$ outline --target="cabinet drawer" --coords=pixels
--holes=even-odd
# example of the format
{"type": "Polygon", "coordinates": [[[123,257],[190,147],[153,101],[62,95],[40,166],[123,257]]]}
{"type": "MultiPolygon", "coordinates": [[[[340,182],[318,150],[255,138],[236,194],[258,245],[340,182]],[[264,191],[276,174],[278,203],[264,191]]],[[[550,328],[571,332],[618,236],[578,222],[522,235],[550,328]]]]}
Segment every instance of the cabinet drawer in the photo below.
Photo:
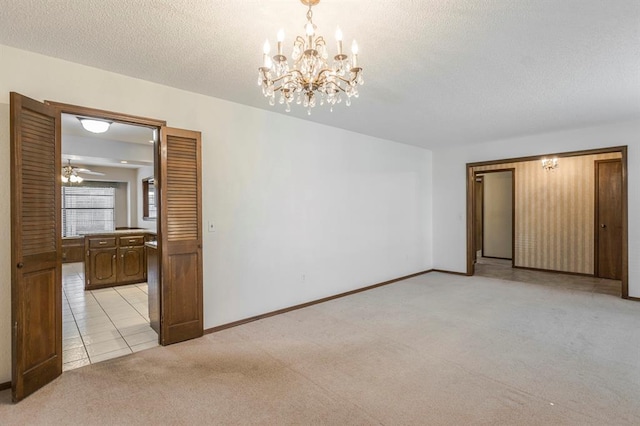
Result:
{"type": "Polygon", "coordinates": [[[116,243],[116,241],[115,237],[109,237],[105,238],[93,238],[89,239],[89,247],[92,248],[98,248],[115,247],[116,243]]]}
{"type": "Polygon", "coordinates": [[[144,245],[144,236],[140,235],[135,235],[131,236],[120,236],[119,239],[119,245],[120,247],[129,246],[135,246],[144,245]]]}

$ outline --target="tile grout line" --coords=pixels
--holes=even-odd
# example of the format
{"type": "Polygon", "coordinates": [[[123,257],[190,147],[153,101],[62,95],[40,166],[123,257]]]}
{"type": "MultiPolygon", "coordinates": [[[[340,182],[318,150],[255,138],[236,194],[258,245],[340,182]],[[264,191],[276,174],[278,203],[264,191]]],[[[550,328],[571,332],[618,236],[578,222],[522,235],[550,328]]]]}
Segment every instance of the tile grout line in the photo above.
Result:
{"type": "MultiPolygon", "coordinates": [[[[100,307],[103,311],[111,323],[115,328],[118,333],[129,349],[133,353],[130,346],[129,345],[125,338],[122,334],[120,330],[106,311],[98,299],[93,293],[90,289],[91,294],[97,302],[100,307]]],[[[112,286],[111,290],[112,289],[121,297],[122,297],[118,291],[114,288],[112,286]]],[[[109,351],[112,352],[116,352],[114,351],[109,351]]]]}
{"type": "MultiPolygon", "coordinates": [[[[71,313],[76,328],[79,336],[82,342],[82,346],[87,359],[91,362],[86,349],[86,345],[83,338],[78,325],[75,313],[73,308],[69,302],[69,300],[64,284],[64,279],[63,281],[62,290],[69,305],[69,309],[71,313]]],[[[74,272],[75,275],[78,275],[78,277],[81,281],[82,278],[78,272],[74,272]]],[[[64,362],[64,348],[63,351],[63,365],[67,363],[64,362]]],[[[76,361],[71,361],[68,363],[75,362],[76,361]]]]}
{"type": "MultiPolygon", "coordinates": [[[[82,285],[82,292],[91,296],[100,309],[102,314],[106,317],[116,330],[119,336],[108,340],[113,340],[122,339],[125,343],[130,355],[134,353],[133,346],[137,346],[149,344],[151,342],[144,342],[131,346],[122,332],[120,327],[117,326],[105,307],[104,301],[103,304],[92,290],[86,291],[82,285]]],[[[74,324],[78,332],[84,352],[85,358],[76,361],[86,360],[91,364],[95,363],[88,354],[87,343],[85,340],[85,336],[90,335],[82,332],[78,324],[77,316],[80,312],[73,309],[69,300],[69,296],[65,287],[64,282],[67,280],[63,280],[63,292],[73,319],[74,324]]],[[[149,321],[145,317],[128,298],[115,287],[111,287],[110,290],[114,291],[124,302],[123,306],[127,306],[133,309],[136,314],[136,318],[142,318],[147,325],[149,325],[149,321]]],[[[68,278],[77,278],[80,283],[84,281],[84,278],[81,272],[73,272],[66,277],[68,278]]],[[[126,287],[129,289],[135,289],[145,296],[148,301],[148,294],[138,287],[139,284],[135,284],[126,287]]],[[[114,352],[123,350],[126,348],[122,348],[100,354],[94,357],[99,357],[114,352]]],[[[81,287],[74,283],[73,287],[79,288],[81,287]]],[[[84,296],[84,301],[87,301],[87,296],[84,296]]],[[[86,308],[86,302],[83,306],[86,308]]],[[[137,332],[131,335],[139,334],[137,332]]],[[[146,331],[142,331],[139,333],[143,333],[146,331]]],[[[76,296],[75,292],[73,295],[76,296]]]]}
{"type": "MultiPolygon", "coordinates": [[[[131,352],[134,353],[131,345],[127,341],[125,336],[121,333],[120,329],[113,321],[102,305],[96,297],[96,299],[107,316],[116,329],[131,352]]],[[[148,324],[150,323],[146,319],[129,301],[118,289],[117,287],[112,287],[112,291],[113,290],[132,308],[133,308],[136,313],[148,324]]],[[[134,283],[133,286],[137,287],[134,283]]],[[[139,334],[138,332],[133,334],[139,334]]],[[[137,346],[136,344],[132,346],[137,346]]],[[[145,343],[140,343],[143,344],[145,343]]],[[[115,351],[110,351],[113,352],[115,351]]]]}
{"type": "MultiPolygon", "coordinates": [[[[124,296],[115,288],[113,289],[132,307],[139,315],[143,317],[143,319],[147,320],[135,307],[130,301],[124,296]]],[[[145,293],[136,286],[138,285],[134,285],[135,287],[136,288],[143,293],[145,293]]],[[[148,294],[146,293],[145,294],[147,297],[147,301],[148,299],[148,294]]]]}

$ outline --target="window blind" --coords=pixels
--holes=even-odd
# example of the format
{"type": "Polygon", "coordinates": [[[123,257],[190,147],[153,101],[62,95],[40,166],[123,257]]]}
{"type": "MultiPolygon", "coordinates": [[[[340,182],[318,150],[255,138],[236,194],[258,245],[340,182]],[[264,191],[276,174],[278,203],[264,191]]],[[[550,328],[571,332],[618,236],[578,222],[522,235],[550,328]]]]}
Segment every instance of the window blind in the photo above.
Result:
{"type": "Polygon", "coordinates": [[[62,186],[62,225],[63,237],[68,237],[82,235],[87,233],[104,232],[109,232],[115,230],[115,185],[108,183],[104,186],[86,185],[62,186]]]}

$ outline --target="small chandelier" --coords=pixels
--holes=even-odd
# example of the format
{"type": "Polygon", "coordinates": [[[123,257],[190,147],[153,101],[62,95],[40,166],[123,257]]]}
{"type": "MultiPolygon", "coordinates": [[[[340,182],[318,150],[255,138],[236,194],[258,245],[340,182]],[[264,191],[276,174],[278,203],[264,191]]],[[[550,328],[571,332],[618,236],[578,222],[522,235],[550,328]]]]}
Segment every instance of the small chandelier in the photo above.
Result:
{"type": "Polygon", "coordinates": [[[76,168],[72,167],[69,160],[67,165],[62,167],[62,174],[61,178],[63,183],[81,183],[84,179],[77,174],[76,168]]]}
{"type": "Polygon", "coordinates": [[[555,170],[558,166],[558,159],[556,158],[550,159],[546,159],[546,158],[541,160],[542,166],[542,168],[546,171],[551,171],[555,170]]]}
{"type": "Polygon", "coordinates": [[[291,103],[301,104],[306,108],[309,115],[318,102],[321,105],[328,104],[332,112],[334,105],[342,102],[344,94],[347,107],[351,104],[351,98],[359,96],[357,85],[363,85],[362,68],[358,66],[358,45],[353,39],[351,60],[343,51],[342,33],[338,27],[336,31],[337,52],[330,67],[327,61],[328,55],[325,39],[316,33],[316,27],[312,21],[312,6],[317,5],[320,0],[299,0],[309,7],[306,15],[305,36],[297,36],[293,43],[292,62],[290,66],[287,58],[283,53],[284,30],[280,30],[277,35],[277,54],[270,58],[271,48],[268,39],[264,45],[263,66],[259,68],[258,85],[262,87],[263,95],[268,98],[270,105],[275,105],[277,92],[279,104],[284,104],[288,113],[291,109],[291,103]]]}

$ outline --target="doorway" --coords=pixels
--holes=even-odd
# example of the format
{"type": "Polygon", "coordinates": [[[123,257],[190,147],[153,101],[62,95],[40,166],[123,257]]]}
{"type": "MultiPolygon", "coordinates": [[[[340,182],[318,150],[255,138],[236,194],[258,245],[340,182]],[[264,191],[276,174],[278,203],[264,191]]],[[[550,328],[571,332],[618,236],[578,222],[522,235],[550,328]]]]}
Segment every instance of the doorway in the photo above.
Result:
{"type": "Polygon", "coordinates": [[[595,161],[605,160],[601,164],[617,162],[620,171],[616,180],[620,190],[620,200],[606,202],[610,205],[615,204],[620,221],[620,238],[614,242],[620,260],[617,287],[622,298],[628,298],[627,153],[627,146],[615,147],[491,161],[467,164],[467,275],[473,275],[475,271],[477,220],[474,207],[477,203],[475,184],[476,172],[509,167],[518,167],[519,180],[515,191],[517,196],[514,229],[513,272],[524,270],[559,273],[568,276],[597,279],[596,272],[598,268],[594,253],[594,240],[596,236],[594,222],[596,216],[594,200],[595,183],[594,170],[595,161]],[[542,161],[551,156],[555,161],[542,161]]]}
{"type": "MultiPolygon", "coordinates": [[[[201,132],[166,127],[163,121],[48,101],[41,102],[10,92],[12,259],[11,281],[12,295],[12,399],[17,402],[47,384],[62,373],[62,263],[61,200],[62,178],[61,155],[61,117],[63,113],[123,123],[154,126],[160,130],[155,146],[155,194],[157,201],[158,228],[157,237],[158,256],[159,344],[166,345],[203,336],[201,177],[201,132]]],[[[114,241],[104,241],[105,246],[114,241]]]]}
{"type": "Polygon", "coordinates": [[[513,255],[515,208],[514,184],[515,180],[515,169],[500,169],[496,170],[489,170],[475,173],[474,186],[474,191],[476,199],[474,203],[474,214],[476,262],[481,262],[490,259],[495,259],[513,262],[513,255]]]}
{"type": "Polygon", "coordinates": [[[103,120],[102,117],[92,117],[87,129],[84,116],[62,113],[61,118],[62,182],[62,303],[63,307],[62,330],[62,359],[64,371],[122,356],[157,346],[159,341],[158,327],[151,327],[148,277],[148,252],[155,249],[150,244],[157,241],[156,210],[155,200],[145,216],[142,208],[149,191],[144,192],[143,180],[153,181],[155,166],[154,146],[157,141],[158,127],[137,125],[103,120]],[[96,133],[91,123],[105,126],[106,130],[96,133]]]}

